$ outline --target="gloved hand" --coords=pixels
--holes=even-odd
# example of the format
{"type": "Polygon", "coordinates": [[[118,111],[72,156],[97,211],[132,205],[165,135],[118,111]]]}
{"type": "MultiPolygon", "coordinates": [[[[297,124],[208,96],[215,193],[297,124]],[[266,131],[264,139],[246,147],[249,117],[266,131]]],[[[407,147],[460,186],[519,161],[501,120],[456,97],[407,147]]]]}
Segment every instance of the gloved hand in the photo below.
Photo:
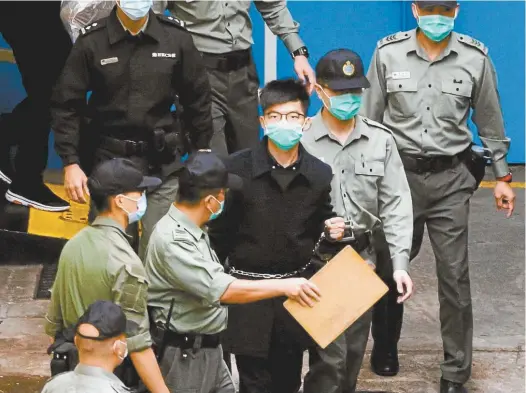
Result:
{"type": "Polygon", "coordinates": [[[411,297],[414,289],[413,282],[407,271],[403,270],[395,270],[393,274],[393,278],[397,285],[397,290],[402,295],[398,297],[397,302],[402,303],[411,297]]]}

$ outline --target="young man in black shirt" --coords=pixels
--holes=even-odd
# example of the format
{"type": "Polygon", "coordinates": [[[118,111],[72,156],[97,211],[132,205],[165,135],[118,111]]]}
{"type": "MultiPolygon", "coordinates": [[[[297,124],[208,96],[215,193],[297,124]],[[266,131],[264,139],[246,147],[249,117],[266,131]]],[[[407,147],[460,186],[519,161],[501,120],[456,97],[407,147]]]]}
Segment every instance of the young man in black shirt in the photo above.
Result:
{"type": "MultiPolygon", "coordinates": [[[[343,236],[345,224],[343,218],[335,217],[330,200],[332,171],[330,167],[308,153],[299,142],[308,121],[306,115],[309,104],[309,96],[302,83],[292,80],[279,80],[268,83],[263,89],[259,98],[264,113],[260,120],[266,134],[258,146],[232,154],[227,161],[228,170],[244,179],[241,191],[231,191],[227,196],[223,213],[210,224],[210,238],[219,257],[225,263],[230,274],[236,277],[248,279],[282,278],[306,275],[310,268],[309,263],[313,249],[323,231],[329,239],[340,240],[343,236]]],[[[222,341],[225,351],[236,354],[236,362],[240,377],[240,393],[296,393],[300,387],[303,351],[310,342],[307,335],[284,309],[282,297],[246,305],[229,306],[229,325],[222,341]]]]}

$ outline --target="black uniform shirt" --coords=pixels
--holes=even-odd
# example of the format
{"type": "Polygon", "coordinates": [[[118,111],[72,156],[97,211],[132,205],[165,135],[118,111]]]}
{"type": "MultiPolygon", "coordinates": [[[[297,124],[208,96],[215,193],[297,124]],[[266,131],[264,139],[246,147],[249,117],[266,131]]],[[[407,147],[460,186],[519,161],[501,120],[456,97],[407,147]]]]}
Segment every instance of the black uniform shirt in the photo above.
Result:
{"type": "Polygon", "coordinates": [[[213,131],[211,115],[211,92],[206,70],[202,64],[200,55],[195,47],[191,36],[176,18],[159,15],[150,10],[148,24],[144,31],[134,36],[124,29],[118,18],[115,7],[109,16],[84,28],[73,48],[54,92],[52,110],[53,128],[55,132],[56,148],[65,165],[79,162],[80,125],[83,117],[91,119],[93,128],[104,135],[119,139],[146,140],[154,128],[170,129],[174,122],[170,109],[177,94],[184,109],[185,123],[191,130],[190,137],[195,148],[207,148],[213,131]],[[86,107],[86,95],[88,91],[93,92],[86,107]]]}

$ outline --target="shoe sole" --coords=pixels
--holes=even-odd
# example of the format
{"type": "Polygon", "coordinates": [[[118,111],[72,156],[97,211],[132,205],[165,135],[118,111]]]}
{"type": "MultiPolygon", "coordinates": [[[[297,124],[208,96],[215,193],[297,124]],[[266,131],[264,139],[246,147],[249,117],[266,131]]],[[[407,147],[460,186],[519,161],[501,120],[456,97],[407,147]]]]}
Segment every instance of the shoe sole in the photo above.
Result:
{"type": "Polygon", "coordinates": [[[9,184],[13,183],[12,182],[12,180],[6,175],[1,171],[0,172],[0,180],[1,180],[6,183],[9,184]]]}
{"type": "Polygon", "coordinates": [[[45,205],[28,199],[20,195],[14,193],[8,190],[5,195],[7,200],[12,203],[30,207],[40,210],[51,212],[61,212],[69,210],[71,206],[56,207],[45,205]]]}

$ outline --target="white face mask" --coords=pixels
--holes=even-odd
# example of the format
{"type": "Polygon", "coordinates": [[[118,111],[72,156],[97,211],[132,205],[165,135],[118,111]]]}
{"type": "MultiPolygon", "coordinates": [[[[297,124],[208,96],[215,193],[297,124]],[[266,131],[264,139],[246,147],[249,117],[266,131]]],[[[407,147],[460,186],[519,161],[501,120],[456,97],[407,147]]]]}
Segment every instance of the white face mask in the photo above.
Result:
{"type": "Polygon", "coordinates": [[[124,360],[128,355],[128,350],[127,343],[123,341],[119,340],[117,340],[116,342],[115,340],[113,347],[113,351],[116,353],[120,360],[124,360]],[[117,347],[118,342],[120,345],[124,345],[125,347],[124,355],[122,357],[120,354],[121,350],[120,352],[117,347]]]}

